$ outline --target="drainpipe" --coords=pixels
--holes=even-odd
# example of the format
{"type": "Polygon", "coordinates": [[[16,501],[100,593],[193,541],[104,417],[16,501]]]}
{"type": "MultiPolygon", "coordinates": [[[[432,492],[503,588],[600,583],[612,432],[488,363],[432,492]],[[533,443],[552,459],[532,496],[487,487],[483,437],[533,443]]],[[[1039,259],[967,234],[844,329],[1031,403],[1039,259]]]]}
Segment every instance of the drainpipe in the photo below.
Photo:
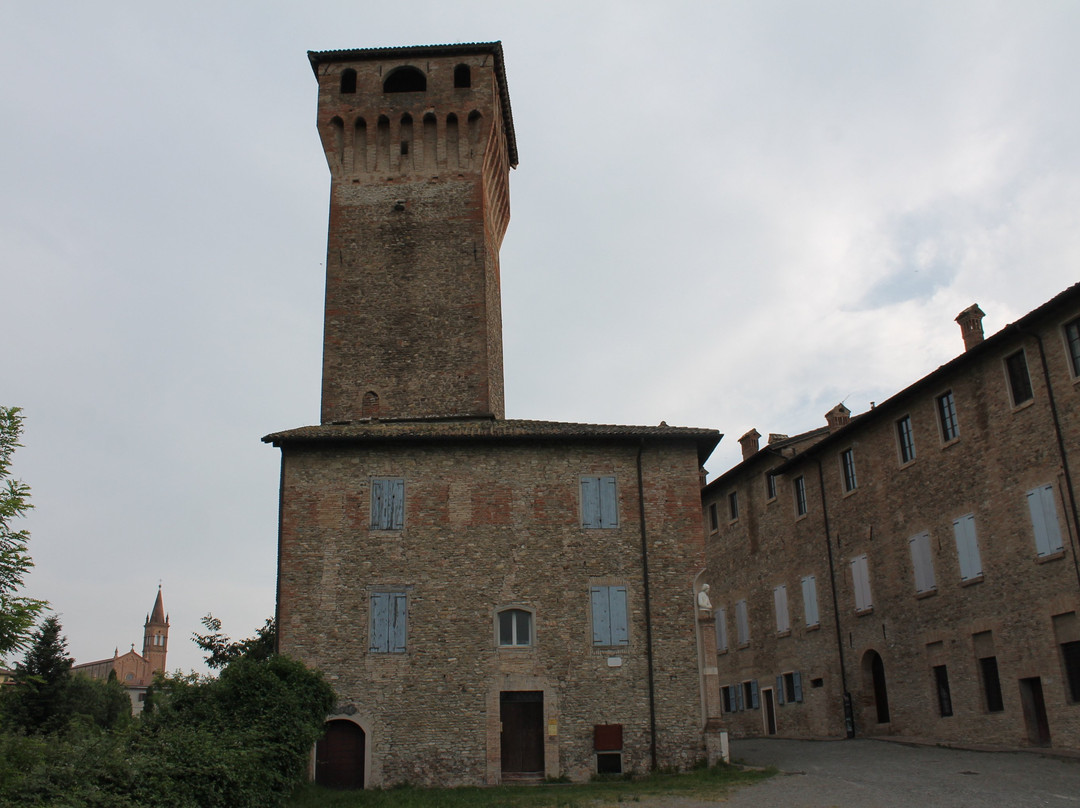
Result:
{"type": "Polygon", "coordinates": [[[846,667],[841,630],[834,558],[830,533],[822,463],[820,458],[815,458],[819,474],[819,486],[823,518],[824,533],[828,554],[830,583],[834,612],[834,617],[843,696],[844,715],[846,735],[849,739],[855,737],[855,731],[852,701],[846,677],[846,667]]]}
{"type": "Polygon", "coordinates": [[[647,671],[649,703],[651,772],[658,769],[657,753],[657,738],[654,669],[650,587],[648,553],[644,497],[642,458],[644,439],[639,441],[636,460],[642,564],[643,572],[643,594],[645,618],[647,671]]]}
{"type": "Polygon", "coordinates": [[[1070,542],[1078,583],[1080,587],[1080,560],[1077,556],[1076,538],[1080,533],[1080,517],[1078,513],[1064,439],[1057,409],[1043,341],[1040,335],[1013,323],[1011,328],[1020,334],[1032,337],[1037,342],[1049,406],[1054,426],[1056,441],[1067,488],[1072,520],[1072,529],[1070,533],[1070,542]]]}

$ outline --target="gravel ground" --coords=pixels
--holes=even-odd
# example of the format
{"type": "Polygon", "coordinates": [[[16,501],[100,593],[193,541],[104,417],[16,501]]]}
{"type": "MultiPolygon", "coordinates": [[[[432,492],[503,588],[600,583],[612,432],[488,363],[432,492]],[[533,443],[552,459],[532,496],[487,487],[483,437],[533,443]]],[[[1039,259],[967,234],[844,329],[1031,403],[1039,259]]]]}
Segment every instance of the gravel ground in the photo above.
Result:
{"type": "Polygon", "coordinates": [[[843,741],[800,741],[773,739],[751,739],[732,742],[732,759],[754,766],[776,766],[781,773],[760,784],[740,789],[721,802],[674,798],[654,798],[636,803],[644,808],[835,808],[1034,808],[1041,805],[1056,808],[1080,808],[1080,760],[1051,758],[1028,752],[981,752],[862,739],[843,741]]]}

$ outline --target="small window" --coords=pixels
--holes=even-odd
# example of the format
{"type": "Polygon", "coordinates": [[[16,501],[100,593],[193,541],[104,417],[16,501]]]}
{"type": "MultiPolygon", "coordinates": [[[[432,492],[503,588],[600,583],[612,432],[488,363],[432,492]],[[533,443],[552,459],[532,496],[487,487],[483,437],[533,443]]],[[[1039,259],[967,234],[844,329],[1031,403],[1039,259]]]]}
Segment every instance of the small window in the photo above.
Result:
{"type": "Polygon", "coordinates": [[[357,85],[357,74],[354,69],[348,68],[341,73],[340,93],[345,94],[355,94],[357,85]]]}
{"type": "Polygon", "coordinates": [[[937,411],[942,438],[945,443],[954,440],[958,437],[958,427],[954,396],[951,390],[936,398],[937,411]]]}
{"type": "Polygon", "coordinates": [[[916,457],[913,436],[913,432],[910,416],[905,416],[896,422],[897,436],[901,463],[905,464],[912,461],[916,457]]]}
{"type": "Polygon", "coordinates": [[[388,591],[386,592],[372,592],[369,597],[370,617],[369,622],[370,634],[369,653],[404,653],[406,649],[407,623],[407,594],[402,591],[388,591]]]}
{"type": "Polygon", "coordinates": [[[471,71],[469,66],[465,64],[460,64],[455,67],[454,72],[454,88],[471,88],[471,71]]]}
{"type": "Polygon", "coordinates": [[[1025,353],[1023,349],[1005,358],[1005,363],[1013,406],[1018,406],[1033,398],[1033,392],[1028,371],[1025,353]]]}
{"type": "Polygon", "coordinates": [[[790,632],[790,622],[787,596],[786,585],[779,585],[774,588],[774,602],[776,621],[776,629],[778,634],[782,634],[790,632]]]}
{"type": "Polygon", "coordinates": [[[1027,492],[1027,500],[1034,534],[1037,553],[1040,557],[1054,554],[1063,551],[1063,543],[1057,513],[1052,485],[1048,484],[1027,492]]]}
{"type": "Polygon", "coordinates": [[[805,620],[807,627],[815,626],[819,625],[819,618],[817,597],[816,590],[816,577],[811,575],[804,577],[801,581],[805,620]]]}
{"type": "Polygon", "coordinates": [[[404,478],[373,478],[371,482],[371,530],[403,530],[404,500],[404,478]]]}
{"type": "Polygon", "coordinates": [[[610,529],[618,526],[615,476],[587,476],[580,479],[581,492],[582,528],[610,529]]]}
{"type": "Polygon", "coordinates": [[[972,580],[982,576],[981,560],[975,527],[975,522],[973,514],[968,514],[953,521],[955,538],[962,581],[972,580]]]}
{"type": "Polygon", "coordinates": [[[922,593],[934,590],[936,586],[934,574],[930,536],[928,532],[923,532],[909,538],[909,546],[914,572],[916,593],[922,593]]]}
{"type": "Polygon", "coordinates": [[[1076,318],[1065,325],[1065,333],[1066,343],[1069,360],[1069,366],[1073,377],[1080,377],[1080,318],[1076,318]]]}
{"type": "Polygon", "coordinates": [[[728,650],[728,645],[726,621],[726,612],[724,608],[718,608],[714,610],[716,644],[718,653],[728,650]]]}
{"type": "Polygon", "coordinates": [[[722,702],[722,713],[732,713],[736,711],[737,699],[735,695],[735,690],[733,686],[721,686],[720,691],[722,702]]]}
{"type": "Polygon", "coordinates": [[[528,611],[521,609],[507,609],[498,613],[499,646],[504,647],[526,647],[532,645],[532,614],[528,611]]]}
{"type": "Polygon", "coordinates": [[[978,660],[986,709],[991,713],[1004,712],[1003,699],[999,675],[997,660],[995,656],[983,657],[978,660]]]}
{"type": "Polygon", "coordinates": [[[426,77],[420,70],[414,67],[408,66],[399,68],[389,73],[384,82],[383,87],[384,93],[416,92],[426,91],[426,77]]]}
{"type": "Polygon", "coordinates": [[[1067,682],[1070,699],[1073,703],[1080,702],[1080,641],[1073,641],[1060,644],[1063,665],[1065,669],[1065,677],[1067,682]]]}
{"type": "Polygon", "coordinates": [[[742,683],[742,704],[745,708],[754,710],[759,709],[759,690],[757,680],[750,680],[742,683]]]}
{"type": "Polygon", "coordinates": [[[750,636],[749,629],[747,603],[745,599],[736,602],[737,637],[739,646],[744,646],[748,644],[750,636]]]}
{"type": "Polygon", "coordinates": [[[728,497],[729,509],[729,517],[732,522],[738,519],[739,515],[738,493],[734,491],[729,493],[728,497]]]}
{"type": "Polygon", "coordinates": [[[718,509],[716,503],[711,503],[709,506],[709,516],[710,532],[717,532],[719,527],[718,516],[718,509]]]}
{"type": "Polygon", "coordinates": [[[767,497],[769,501],[776,499],[777,495],[776,479],[774,474],[768,473],[765,476],[767,497]]]}
{"type": "Polygon", "coordinates": [[[857,480],[855,468],[853,449],[850,448],[845,450],[841,454],[841,461],[843,476],[844,492],[850,492],[856,489],[857,485],[857,480]]]}
{"type": "Polygon", "coordinates": [[[946,665],[940,665],[933,668],[937,697],[939,713],[941,717],[949,717],[953,715],[950,690],[947,669],[946,665]]]}
{"type": "Polygon", "coordinates": [[[803,695],[801,677],[801,672],[795,671],[782,674],[777,688],[781,699],[781,703],[801,703],[803,700],[803,695]]]}
{"type": "Polygon", "coordinates": [[[794,497],[796,514],[800,516],[806,515],[807,511],[807,504],[805,484],[805,480],[803,476],[799,476],[793,482],[794,497]]]}
{"type": "Polygon", "coordinates": [[[625,646],[629,644],[628,631],[627,586],[593,586],[590,588],[593,647],[625,646]]]}
{"type": "Polygon", "coordinates": [[[872,600],[870,586],[867,555],[863,554],[850,560],[853,582],[856,611],[861,612],[866,611],[872,608],[872,600]]]}

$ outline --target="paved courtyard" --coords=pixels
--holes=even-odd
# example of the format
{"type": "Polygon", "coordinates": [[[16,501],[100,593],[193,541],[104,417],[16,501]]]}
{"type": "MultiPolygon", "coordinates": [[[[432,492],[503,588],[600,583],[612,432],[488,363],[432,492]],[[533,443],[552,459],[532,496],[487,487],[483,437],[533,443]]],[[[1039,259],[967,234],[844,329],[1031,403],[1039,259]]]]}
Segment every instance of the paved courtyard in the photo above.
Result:
{"type": "Polygon", "coordinates": [[[1057,808],[1080,808],[1080,760],[1048,758],[1029,752],[977,752],[929,746],[911,746],[883,741],[859,739],[848,741],[797,741],[773,739],[751,739],[732,742],[732,758],[756,766],[774,765],[782,772],[766,782],[737,792],[723,805],[727,808],[782,806],[786,808],[962,808],[1053,806],[1057,808]]]}

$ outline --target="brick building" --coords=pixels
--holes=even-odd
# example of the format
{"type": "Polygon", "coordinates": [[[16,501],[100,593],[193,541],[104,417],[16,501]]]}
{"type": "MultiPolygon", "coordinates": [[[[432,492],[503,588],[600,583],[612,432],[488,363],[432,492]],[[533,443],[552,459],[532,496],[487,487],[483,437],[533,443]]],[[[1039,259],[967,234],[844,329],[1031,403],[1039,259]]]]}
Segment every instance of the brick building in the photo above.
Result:
{"type": "Polygon", "coordinates": [[[966,352],[867,412],[853,418],[842,404],[826,415],[827,427],[792,438],[774,434],[762,448],[756,430],[742,437],[743,461],[711,482],[703,492],[708,561],[717,624],[717,662],[726,726],[736,735],[775,734],[792,737],[841,737],[846,734],[912,736],[951,742],[1080,749],[1080,576],[1075,478],[1080,442],[1080,288],[1077,284],[984,341],[978,306],[959,315],[966,352]]]}
{"type": "Polygon", "coordinates": [[[500,44],[488,43],[309,53],[319,87],[318,126],[331,175],[321,423],[264,437],[282,451],[277,613],[280,649],[325,672],[339,701],[314,756],[315,780],[345,788],[398,783],[470,784],[683,766],[716,752],[716,673],[699,663],[713,657],[711,616],[695,610],[695,580],[706,564],[700,501],[701,466],[721,437],[715,430],[575,424],[504,419],[498,250],[509,219],[509,170],[518,160],[500,44]]]}

